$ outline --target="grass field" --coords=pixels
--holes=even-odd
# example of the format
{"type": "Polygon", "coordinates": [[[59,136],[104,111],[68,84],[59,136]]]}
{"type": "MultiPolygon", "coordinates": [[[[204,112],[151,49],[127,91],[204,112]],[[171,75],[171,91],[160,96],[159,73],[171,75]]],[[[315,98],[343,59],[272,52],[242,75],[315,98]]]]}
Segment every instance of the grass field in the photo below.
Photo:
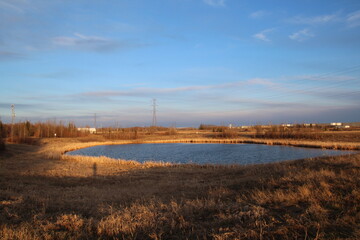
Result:
{"type": "MultiPolygon", "coordinates": [[[[99,144],[116,143],[126,143],[130,141],[110,142],[96,137],[84,139],[44,139],[38,146],[28,145],[8,144],[6,151],[0,154],[0,239],[7,239],[360,239],[360,154],[335,157],[318,158],[250,166],[177,165],[154,163],[140,164],[134,161],[119,161],[103,157],[74,157],[60,155],[66,151],[99,144]]],[[[350,141],[340,142],[313,142],[296,140],[298,145],[303,145],[334,148],[359,148],[358,143],[350,141]]],[[[196,139],[194,135],[187,138],[180,134],[175,138],[171,136],[144,140],[150,142],[181,139],[185,141],[211,141],[200,134],[196,139]]],[[[268,144],[290,144],[289,140],[266,140],[268,144]]]]}

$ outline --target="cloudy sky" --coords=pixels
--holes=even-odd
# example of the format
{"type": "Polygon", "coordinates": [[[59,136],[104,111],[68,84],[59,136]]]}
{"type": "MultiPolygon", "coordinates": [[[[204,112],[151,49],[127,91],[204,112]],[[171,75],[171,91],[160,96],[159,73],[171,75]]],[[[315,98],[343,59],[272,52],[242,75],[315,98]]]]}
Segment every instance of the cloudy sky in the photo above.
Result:
{"type": "Polygon", "coordinates": [[[2,121],[9,122],[11,114],[10,104],[15,104],[17,120],[45,121],[49,119],[73,121],[79,125],[92,124],[95,112],[99,125],[148,126],[152,124],[152,99],[157,99],[157,117],[159,126],[197,126],[201,123],[246,125],[263,123],[342,122],[360,121],[360,0],[185,0],[51,0],[0,0],[0,116],[2,121]]]}

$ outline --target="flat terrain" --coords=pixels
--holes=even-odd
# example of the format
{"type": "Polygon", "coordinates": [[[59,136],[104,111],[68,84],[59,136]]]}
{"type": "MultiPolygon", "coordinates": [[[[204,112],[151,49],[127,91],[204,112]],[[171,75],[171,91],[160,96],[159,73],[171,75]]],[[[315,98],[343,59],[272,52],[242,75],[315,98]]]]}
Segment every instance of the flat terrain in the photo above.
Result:
{"type": "MultiPolygon", "coordinates": [[[[9,144],[6,151],[0,154],[0,239],[7,239],[360,239],[360,154],[344,156],[309,159],[262,165],[246,166],[176,165],[153,163],[140,164],[136,162],[118,161],[106,158],[78,157],[62,156],[63,151],[94,145],[107,143],[96,138],[80,139],[52,139],[42,140],[38,146],[9,144]]],[[[323,142],[331,146],[332,142],[323,142]]]]}

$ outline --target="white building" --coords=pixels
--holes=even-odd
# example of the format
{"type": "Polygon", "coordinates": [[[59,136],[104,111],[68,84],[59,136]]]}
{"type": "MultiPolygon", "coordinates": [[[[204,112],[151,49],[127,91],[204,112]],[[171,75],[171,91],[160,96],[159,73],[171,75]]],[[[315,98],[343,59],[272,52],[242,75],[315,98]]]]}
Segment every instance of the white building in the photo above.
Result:
{"type": "Polygon", "coordinates": [[[91,128],[85,127],[87,128],[77,128],[78,131],[84,132],[88,132],[92,134],[96,133],[96,128],[91,128]]]}

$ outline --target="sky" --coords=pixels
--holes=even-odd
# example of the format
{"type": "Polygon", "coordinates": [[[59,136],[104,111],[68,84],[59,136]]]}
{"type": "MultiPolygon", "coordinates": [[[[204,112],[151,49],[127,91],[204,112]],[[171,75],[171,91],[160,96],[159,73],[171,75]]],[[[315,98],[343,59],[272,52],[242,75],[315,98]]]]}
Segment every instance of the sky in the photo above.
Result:
{"type": "Polygon", "coordinates": [[[355,122],[360,120],[360,0],[151,0],[0,0],[0,117],[3,122],[11,122],[11,104],[15,105],[16,121],[73,121],[79,126],[93,126],[95,112],[98,126],[151,126],[153,117],[153,99],[156,99],[157,126],[196,127],[202,124],[247,125],[289,123],[355,122]]]}

